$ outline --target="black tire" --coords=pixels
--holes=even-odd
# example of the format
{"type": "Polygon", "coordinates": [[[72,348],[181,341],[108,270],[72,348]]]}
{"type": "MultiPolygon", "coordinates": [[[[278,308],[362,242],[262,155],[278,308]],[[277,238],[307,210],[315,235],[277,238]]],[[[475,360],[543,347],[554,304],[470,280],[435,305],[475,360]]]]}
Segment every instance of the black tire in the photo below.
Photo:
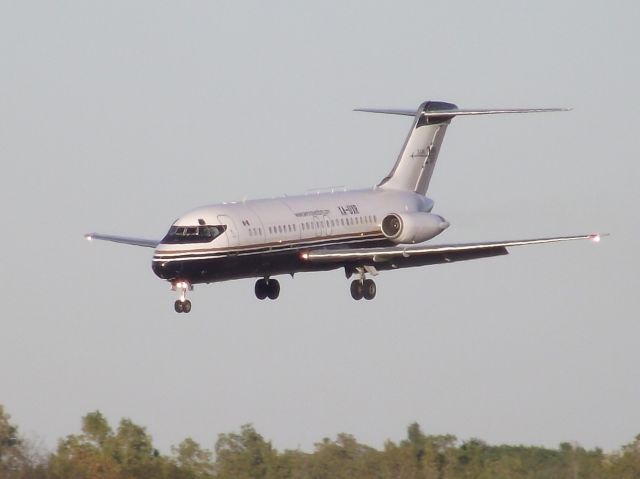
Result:
{"type": "Polygon", "coordinates": [[[375,282],[371,279],[367,279],[364,281],[363,288],[363,295],[366,300],[370,300],[374,299],[376,295],[377,289],[375,282]]]}
{"type": "Polygon", "coordinates": [[[274,279],[270,279],[266,285],[267,287],[267,294],[269,298],[269,299],[274,300],[278,298],[280,293],[280,286],[279,281],[274,279]]]}
{"type": "Polygon", "coordinates": [[[184,313],[189,313],[191,310],[192,305],[190,300],[185,300],[182,306],[182,309],[184,313]]]}
{"type": "Polygon", "coordinates": [[[174,304],[174,308],[176,313],[182,313],[183,311],[183,302],[179,300],[176,300],[174,304]]]}
{"type": "Polygon", "coordinates": [[[359,300],[363,298],[364,290],[363,286],[363,282],[360,280],[355,280],[353,281],[352,281],[350,289],[352,297],[355,300],[359,300]]]}
{"type": "Polygon", "coordinates": [[[255,293],[256,297],[260,300],[264,300],[267,296],[268,292],[268,287],[266,282],[264,279],[260,279],[256,281],[255,286],[255,293]]]}

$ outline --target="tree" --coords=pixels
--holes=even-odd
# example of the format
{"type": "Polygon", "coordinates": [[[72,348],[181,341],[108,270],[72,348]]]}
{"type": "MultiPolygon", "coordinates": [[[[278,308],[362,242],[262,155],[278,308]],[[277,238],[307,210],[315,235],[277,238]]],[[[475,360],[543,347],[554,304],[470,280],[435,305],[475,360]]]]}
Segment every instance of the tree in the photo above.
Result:
{"type": "Polygon", "coordinates": [[[201,448],[199,444],[191,438],[187,438],[177,446],[172,447],[172,452],[174,456],[174,462],[179,470],[182,477],[193,479],[202,479],[213,478],[213,471],[212,452],[201,448]]]}
{"type": "Polygon", "coordinates": [[[636,479],[640,478],[640,434],[636,436],[634,441],[622,447],[620,452],[612,456],[610,464],[610,477],[621,479],[636,479]]]}
{"type": "Polygon", "coordinates": [[[273,449],[271,443],[264,440],[262,436],[256,432],[251,424],[242,425],[240,434],[233,433],[229,434],[220,434],[215,446],[216,460],[215,466],[216,478],[223,479],[259,479],[268,478],[270,470],[275,466],[277,454],[273,449]]]}
{"type": "Polygon", "coordinates": [[[100,411],[93,411],[95,412],[89,413],[82,418],[82,430],[86,439],[94,443],[96,446],[103,447],[107,440],[113,438],[113,432],[107,420],[100,411]]]}
{"type": "Polygon", "coordinates": [[[82,417],[82,434],[69,436],[59,442],[56,453],[51,459],[53,477],[78,479],[91,478],[109,479],[124,478],[161,478],[167,475],[169,462],[166,458],[162,458],[153,446],[152,441],[145,428],[134,423],[129,419],[122,419],[115,434],[99,410],[82,417]]]}
{"type": "Polygon", "coordinates": [[[0,404],[0,474],[6,475],[10,471],[14,470],[19,467],[22,455],[20,447],[21,443],[18,437],[18,428],[14,425],[10,423],[10,416],[5,412],[4,407],[0,404]]]}
{"type": "Polygon", "coordinates": [[[121,477],[122,471],[121,465],[114,456],[114,437],[113,432],[106,419],[98,410],[84,416],[81,421],[83,434],[77,435],[70,435],[59,441],[56,453],[50,459],[52,477],[76,479],[90,478],[107,479],[116,479],[121,477]]]}
{"type": "Polygon", "coordinates": [[[408,426],[407,431],[407,439],[401,443],[402,446],[409,449],[415,462],[416,473],[416,477],[421,477],[437,479],[441,479],[445,477],[445,472],[447,468],[454,460],[452,457],[452,450],[457,440],[455,436],[451,435],[425,435],[417,421],[408,426]]]}

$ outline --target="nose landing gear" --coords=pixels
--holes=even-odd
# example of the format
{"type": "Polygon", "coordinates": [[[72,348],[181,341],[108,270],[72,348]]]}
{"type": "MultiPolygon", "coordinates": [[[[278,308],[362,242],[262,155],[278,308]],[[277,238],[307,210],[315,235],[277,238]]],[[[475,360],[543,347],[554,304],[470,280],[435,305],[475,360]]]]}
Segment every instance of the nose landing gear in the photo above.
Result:
{"type": "Polygon", "coordinates": [[[274,279],[264,278],[256,281],[255,286],[255,294],[258,299],[263,300],[268,297],[269,299],[274,300],[279,297],[280,289],[280,285],[278,280],[274,279]]]}
{"type": "Polygon", "coordinates": [[[180,297],[176,300],[174,304],[174,308],[177,313],[189,313],[191,310],[191,302],[186,297],[186,292],[193,290],[193,286],[189,283],[185,281],[180,281],[172,283],[172,287],[171,289],[178,292],[180,297]]]}

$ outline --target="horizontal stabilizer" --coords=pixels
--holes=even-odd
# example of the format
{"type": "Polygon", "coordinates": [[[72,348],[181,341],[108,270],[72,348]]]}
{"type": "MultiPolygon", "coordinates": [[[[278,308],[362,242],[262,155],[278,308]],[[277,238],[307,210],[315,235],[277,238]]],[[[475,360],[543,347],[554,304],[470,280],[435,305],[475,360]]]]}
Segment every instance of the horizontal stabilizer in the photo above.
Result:
{"type": "MultiPolygon", "coordinates": [[[[501,114],[512,113],[529,113],[550,112],[569,111],[572,109],[562,108],[537,108],[533,109],[440,109],[436,110],[422,111],[421,116],[426,118],[433,117],[441,117],[473,115],[501,114]]],[[[353,111],[387,114],[410,116],[415,117],[420,110],[410,109],[386,109],[364,108],[360,108],[353,111]]]]}
{"type": "Polygon", "coordinates": [[[139,238],[135,238],[101,234],[97,233],[90,233],[83,236],[89,241],[98,240],[114,242],[118,243],[151,248],[156,248],[160,241],[156,240],[143,239],[139,238]]]}

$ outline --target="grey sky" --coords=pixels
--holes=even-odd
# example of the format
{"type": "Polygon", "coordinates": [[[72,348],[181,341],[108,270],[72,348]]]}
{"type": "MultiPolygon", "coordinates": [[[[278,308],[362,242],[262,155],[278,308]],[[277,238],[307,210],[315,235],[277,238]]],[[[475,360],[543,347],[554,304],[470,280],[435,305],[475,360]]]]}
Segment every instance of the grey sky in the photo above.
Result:
{"type": "Polygon", "coordinates": [[[638,55],[640,8],[637,1],[601,2],[390,2],[380,7],[371,2],[5,2],[0,2],[0,187],[3,240],[0,340],[0,400],[25,432],[37,432],[50,447],[58,437],[77,431],[82,414],[99,408],[114,422],[124,415],[147,427],[162,450],[190,435],[210,448],[218,435],[250,421],[279,448],[311,448],[314,441],[346,431],[372,446],[403,437],[406,424],[418,420],[428,433],[446,433],[498,442],[555,445],[564,440],[612,450],[640,433],[640,380],[638,266],[638,145],[640,62],[638,55]],[[613,235],[601,244],[564,244],[514,249],[509,257],[381,274],[375,302],[353,302],[342,271],[282,279],[282,295],[276,303],[255,301],[251,279],[195,288],[193,312],[187,317],[172,312],[173,293],[150,272],[150,250],[84,242],[81,235],[90,230],[159,238],[179,214],[195,206],[229,200],[303,192],[314,187],[372,185],[388,172],[409,128],[410,119],[350,112],[355,106],[412,107],[427,99],[451,101],[463,107],[575,107],[571,113],[455,119],[447,134],[429,193],[452,226],[438,243],[608,231],[613,235]]]}

